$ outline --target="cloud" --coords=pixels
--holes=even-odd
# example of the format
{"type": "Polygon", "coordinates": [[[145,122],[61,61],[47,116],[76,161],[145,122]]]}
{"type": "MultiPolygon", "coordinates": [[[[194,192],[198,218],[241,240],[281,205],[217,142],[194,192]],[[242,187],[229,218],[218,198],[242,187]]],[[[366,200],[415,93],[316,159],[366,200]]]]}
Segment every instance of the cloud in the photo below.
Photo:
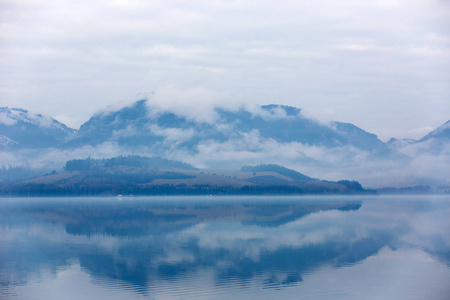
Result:
{"type": "Polygon", "coordinates": [[[243,109],[249,112],[255,117],[260,117],[265,120],[266,120],[288,119],[298,117],[300,113],[296,115],[288,115],[285,109],[279,106],[268,108],[265,109],[260,106],[262,105],[246,105],[241,109],[243,109]]]}
{"type": "Polygon", "coordinates": [[[5,151],[0,151],[0,166],[10,167],[22,167],[34,169],[57,170],[62,169],[66,161],[73,159],[83,159],[88,157],[97,158],[108,158],[121,155],[132,154],[137,154],[140,152],[132,152],[129,150],[120,148],[118,145],[112,142],[106,142],[95,146],[85,146],[74,149],[58,149],[54,148],[40,149],[26,149],[13,152],[5,151]]]}
{"type": "Polygon", "coordinates": [[[8,126],[15,125],[17,122],[18,121],[12,118],[5,112],[0,112],[0,124],[3,124],[8,126]]]}
{"type": "Polygon", "coordinates": [[[157,89],[149,98],[146,102],[151,113],[158,113],[164,111],[169,111],[193,121],[202,123],[215,124],[218,120],[218,116],[214,109],[219,107],[228,108],[236,107],[235,100],[225,93],[221,93],[204,87],[198,87],[187,89],[183,89],[171,86],[170,86],[157,89]]]}
{"type": "Polygon", "coordinates": [[[156,125],[152,125],[150,128],[153,134],[161,136],[165,138],[163,145],[170,145],[171,148],[175,148],[178,144],[185,142],[191,139],[196,133],[193,129],[170,128],[162,128],[156,125]]]}
{"type": "Polygon", "coordinates": [[[12,110],[0,112],[0,123],[10,126],[16,125],[18,121],[32,124],[44,128],[48,128],[56,126],[60,127],[51,117],[38,114],[26,111],[15,109],[10,109],[12,110]]]}
{"type": "MultiPolygon", "coordinates": [[[[199,101],[203,106],[216,101],[219,105],[237,99],[240,105],[279,103],[300,107],[306,113],[324,121],[334,120],[352,122],[386,139],[393,136],[418,138],[415,128],[436,127],[448,118],[449,27],[448,3],[443,1],[373,1],[362,4],[357,1],[336,1],[306,2],[284,1],[280,4],[263,1],[259,3],[231,1],[162,2],[154,1],[99,1],[93,2],[54,1],[2,1],[0,41],[0,96],[4,105],[21,107],[52,116],[66,115],[70,111],[69,125],[77,127],[89,118],[92,113],[110,104],[129,99],[137,93],[152,93],[163,102],[163,96],[180,100],[180,107],[187,108],[175,94],[205,96],[205,91],[219,91],[219,95],[208,95],[209,101],[199,101]],[[391,113],[385,111],[388,104],[391,113]]],[[[196,113],[189,111],[189,117],[211,122],[214,118],[210,110],[200,107],[196,113]]]]}
{"type": "Polygon", "coordinates": [[[219,142],[210,140],[201,142],[197,147],[198,153],[190,153],[178,150],[168,152],[169,157],[185,161],[198,167],[213,168],[239,168],[244,165],[253,165],[274,163],[294,169],[309,176],[326,180],[339,180],[343,179],[358,180],[365,188],[400,187],[428,184],[433,186],[446,185],[450,184],[450,174],[446,167],[450,163],[449,156],[446,152],[438,155],[431,155],[427,152],[419,153],[409,158],[375,158],[368,152],[350,146],[330,148],[312,145],[307,145],[295,142],[289,143],[279,143],[271,139],[261,138],[258,131],[253,131],[245,135],[223,142],[219,142]]]}
{"type": "Polygon", "coordinates": [[[183,241],[198,240],[199,246],[203,249],[225,249],[232,253],[237,252],[253,261],[258,262],[263,254],[274,252],[286,248],[322,247],[330,243],[340,246],[342,242],[355,245],[374,236],[383,239],[384,245],[393,248],[422,249],[430,253],[438,253],[450,247],[450,241],[446,233],[449,228],[447,220],[448,208],[440,205],[426,204],[418,209],[411,207],[407,215],[403,213],[399,206],[405,206],[400,202],[380,198],[375,206],[370,204],[374,199],[367,199],[359,210],[353,211],[326,210],[313,213],[283,225],[275,227],[267,227],[262,231],[258,225],[236,225],[234,229],[202,223],[182,231],[183,241]]]}

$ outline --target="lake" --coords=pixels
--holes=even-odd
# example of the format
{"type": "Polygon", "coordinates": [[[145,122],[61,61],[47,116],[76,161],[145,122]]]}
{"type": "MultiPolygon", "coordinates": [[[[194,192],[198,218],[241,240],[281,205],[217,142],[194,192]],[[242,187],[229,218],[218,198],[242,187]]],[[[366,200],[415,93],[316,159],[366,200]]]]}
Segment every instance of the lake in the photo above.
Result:
{"type": "Polygon", "coordinates": [[[100,198],[0,198],[0,299],[270,299],[450,299],[450,196],[315,196],[283,197],[138,197],[100,198]]]}

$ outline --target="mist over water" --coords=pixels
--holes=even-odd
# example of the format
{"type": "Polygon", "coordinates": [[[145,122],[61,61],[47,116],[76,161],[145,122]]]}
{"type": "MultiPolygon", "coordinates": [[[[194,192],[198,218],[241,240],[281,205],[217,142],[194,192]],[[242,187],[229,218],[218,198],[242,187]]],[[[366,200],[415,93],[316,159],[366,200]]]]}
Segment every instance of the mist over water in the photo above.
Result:
{"type": "Polygon", "coordinates": [[[251,298],[274,299],[448,299],[450,274],[450,223],[448,219],[450,208],[448,196],[412,196],[256,197],[208,197],[58,198],[0,199],[0,277],[1,297],[7,299],[167,299],[246,299],[251,298]]]}

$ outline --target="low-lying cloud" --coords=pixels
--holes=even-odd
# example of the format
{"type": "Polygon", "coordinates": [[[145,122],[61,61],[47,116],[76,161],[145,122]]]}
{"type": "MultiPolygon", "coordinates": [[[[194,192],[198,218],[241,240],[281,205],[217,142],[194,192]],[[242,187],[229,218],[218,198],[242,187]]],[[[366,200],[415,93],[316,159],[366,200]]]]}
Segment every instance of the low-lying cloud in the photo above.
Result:
{"type": "Polygon", "coordinates": [[[201,86],[188,89],[184,89],[173,86],[167,86],[156,90],[149,98],[146,103],[148,107],[150,114],[153,114],[168,111],[184,117],[189,120],[202,123],[214,124],[218,122],[218,116],[216,112],[216,108],[225,108],[229,110],[233,110],[237,109],[238,105],[237,99],[234,99],[229,95],[212,90],[201,86]]]}
{"type": "Polygon", "coordinates": [[[36,149],[20,150],[13,153],[5,151],[1,152],[0,165],[7,167],[14,166],[48,169],[61,169],[67,160],[91,157],[100,158],[131,154],[153,156],[157,155],[186,162],[200,168],[227,168],[238,169],[244,165],[253,165],[275,163],[298,171],[312,177],[327,180],[339,180],[344,179],[357,180],[365,187],[373,188],[386,187],[396,187],[420,185],[429,185],[440,186],[449,185],[450,172],[447,167],[450,163],[450,155],[444,152],[438,155],[432,155],[428,153],[419,153],[408,159],[374,158],[370,152],[357,149],[350,146],[330,148],[303,144],[295,142],[289,143],[280,143],[272,139],[263,139],[257,130],[246,133],[236,138],[221,142],[214,140],[206,140],[199,143],[194,152],[176,146],[181,142],[188,140],[195,134],[192,130],[183,130],[174,128],[164,129],[155,127],[149,129],[163,137],[163,141],[150,146],[134,147],[122,146],[115,142],[107,142],[94,146],[85,146],[74,149],[58,149],[54,148],[42,150],[36,149]]]}

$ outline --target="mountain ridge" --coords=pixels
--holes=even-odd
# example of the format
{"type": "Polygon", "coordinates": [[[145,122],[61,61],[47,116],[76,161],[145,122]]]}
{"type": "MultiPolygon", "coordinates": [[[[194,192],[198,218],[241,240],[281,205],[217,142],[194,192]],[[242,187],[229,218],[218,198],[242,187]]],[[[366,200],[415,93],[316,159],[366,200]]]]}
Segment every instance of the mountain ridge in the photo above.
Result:
{"type": "Polygon", "coordinates": [[[303,117],[300,109],[290,106],[272,104],[270,105],[257,106],[256,112],[244,107],[234,110],[228,110],[218,107],[214,111],[218,116],[215,124],[200,122],[172,112],[152,110],[151,104],[146,100],[140,100],[129,106],[113,111],[95,114],[81,126],[77,135],[67,144],[73,147],[87,144],[92,145],[113,141],[121,145],[144,146],[151,146],[156,144],[156,148],[171,147],[175,142],[180,147],[189,151],[194,151],[197,146],[204,141],[212,141],[223,142],[236,139],[244,139],[249,135],[265,140],[273,140],[280,143],[298,143],[328,147],[338,147],[347,145],[364,150],[369,151],[375,155],[389,155],[390,148],[373,134],[366,131],[350,123],[334,122],[329,126],[323,125],[313,120],[303,117]]]}
{"type": "MultiPolygon", "coordinates": [[[[124,107],[97,112],[76,131],[49,117],[19,109],[1,108],[0,113],[0,149],[4,155],[0,160],[0,167],[18,168],[16,173],[23,174],[22,169],[45,169],[45,173],[61,168],[68,159],[92,157],[108,157],[120,155],[146,155],[181,160],[196,167],[216,169],[238,168],[244,165],[277,164],[303,170],[317,178],[332,180],[349,177],[358,179],[364,184],[375,188],[385,186],[448,185],[450,176],[444,166],[450,163],[448,122],[418,140],[391,139],[386,144],[375,135],[350,123],[338,122],[324,124],[304,116],[301,109],[290,106],[273,104],[260,106],[256,105],[241,106],[230,109],[216,107],[206,116],[190,111],[164,109],[149,100],[143,99],[124,107]],[[22,116],[16,121],[12,116],[22,116]]],[[[253,180],[261,182],[268,181],[268,177],[261,177],[253,180]]]]}
{"type": "MultiPolygon", "coordinates": [[[[374,134],[366,131],[350,123],[333,121],[327,126],[301,116],[301,109],[292,106],[273,104],[257,106],[259,112],[253,112],[243,107],[233,111],[220,108],[215,108],[214,112],[218,114],[218,123],[222,128],[207,123],[197,122],[170,111],[163,111],[151,112],[148,99],[142,99],[130,105],[111,111],[101,111],[96,113],[77,130],[73,129],[50,117],[39,114],[32,114],[25,109],[0,107],[0,143],[3,148],[13,147],[20,148],[32,146],[72,148],[87,145],[94,145],[109,141],[133,145],[143,145],[155,143],[164,143],[168,138],[173,141],[177,139],[179,145],[191,148],[202,140],[211,140],[223,141],[251,133],[257,130],[260,137],[264,139],[273,139],[282,143],[297,142],[313,145],[321,145],[327,147],[336,147],[344,145],[350,145],[356,148],[385,155],[394,148],[392,145],[404,140],[393,138],[385,144],[374,134]],[[25,123],[29,125],[24,129],[13,131],[17,126],[25,123]],[[41,128],[42,134],[38,132],[37,128],[41,128]],[[26,130],[33,133],[27,135],[26,130]]],[[[407,140],[415,143],[442,137],[449,139],[450,135],[450,120],[418,140],[407,140]]]]}

